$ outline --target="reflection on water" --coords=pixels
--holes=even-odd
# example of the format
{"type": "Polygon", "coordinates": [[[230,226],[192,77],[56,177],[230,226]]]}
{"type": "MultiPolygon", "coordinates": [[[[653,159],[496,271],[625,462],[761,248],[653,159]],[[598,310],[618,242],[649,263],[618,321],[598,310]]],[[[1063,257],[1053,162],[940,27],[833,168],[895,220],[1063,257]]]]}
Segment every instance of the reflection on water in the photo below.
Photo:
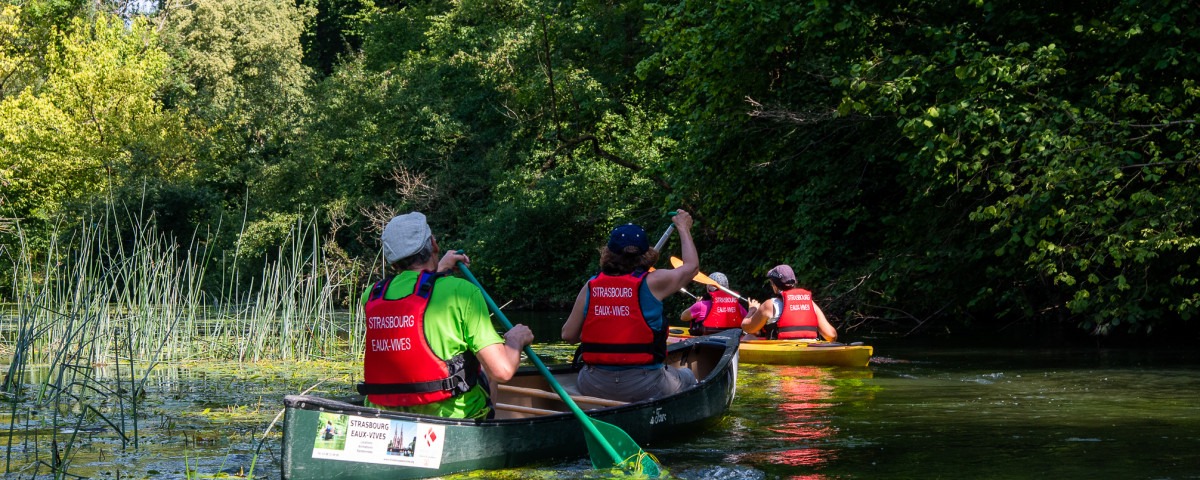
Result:
{"type": "Polygon", "coordinates": [[[831,436],[833,432],[827,421],[825,410],[834,387],[823,382],[830,375],[827,370],[817,367],[783,367],[777,372],[780,379],[780,401],[781,423],[769,429],[784,436],[778,438],[783,443],[798,443],[797,447],[777,452],[775,463],[782,465],[816,467],[824,464],[835,456],[834,452],[822,446],[822,441],[831,436]]]}
{"type": "Polygon", "coordinates": [[[762,411],[758,414],[737,407],[732,415],[750,415],[761,418],[761,426],[754,428],[738,442],[747,447],[745,453],[730,456],[727,460],[745,465],[754,465],[773,476],[796,479],[818,479],[826,477],[816,472],[825,466],[837,460],[839,455],[837,419],[835,409],[841,403],[839,389],[854,388],[860,394],[863,390],[862,380],[871,378],[872,370],[826,367],[743,365],[743,369],[756,387],[764,390],[747,402],[762,411]]]}
{"type": "Polygon", "coordinates": [[[742,365],[738,398],[722,425],[659,455],[663,462],[685,478],[717,478],[719,473],[734,472],[734,478],[830,479],[834,478],[1200,478],[1200,396],[1200,353],[1190,352],[1085,350],[969,350],[892,348],[865,369],[742,365]]]}
{"type": "MultiPolygon", "coordinates": [[[[671,443],[645,445],[675,477],[689,479],[1002,478],[1200,478],[1200,354],[1193,352],[1076,350],[974,350],[879,348],[869,368],[740,365],[736,400],[723,420],[703,433],[671,443]]],[[[282,406],[282,395],[300,392],[319,384],[314,393],[333,397],[351,393],[359,367],[352,364],[304,362],[264,364],[161,366],[150,375],[139,409],[142,449],[122,453],[96,419],[58,431],[60,442],[71,428],[81,436],[72,473],[98,478],[185,478],[189,468],[205,477],[224,472],[234,475],[254,465],[257,478],[279,478],[279,426],[262,435],[282,406]]],[[[602,478],[581,458],[486,474],[482,478],[602,478]]],[[[19,414],[15,431],[49,438],[50,410],[19,414]]],[[[9,453],[21,462],[46,449],[18,435],[9,453]]],[[[569,357],[573,346],[539,344],[534,349],[556,362],[569,357]]],[[[104,371],[118,379],[129,372],[104,371]]],[[[0,428],[13,419],[0,417],[0,428]]],[[[11,478],[34,478],[22,473],[11,478]]]]}

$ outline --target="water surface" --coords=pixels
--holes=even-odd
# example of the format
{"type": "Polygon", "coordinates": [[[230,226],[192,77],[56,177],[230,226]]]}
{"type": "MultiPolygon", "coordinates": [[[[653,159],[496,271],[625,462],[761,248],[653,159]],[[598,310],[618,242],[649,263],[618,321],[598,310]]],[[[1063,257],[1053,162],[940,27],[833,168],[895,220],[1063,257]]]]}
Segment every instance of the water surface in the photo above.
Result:
{"type": "MultiPolygon", "coordinates": [[[[879,346],[869,368],[797,367],[742,365],[735,404],[717,426],[696,437],[659,445],[644,445],[677,478],[812,479],[835,478],[1200,478],[1200,362],[1193,351],[1068,349],[1047,350],[922,348],[879,346]]],[[[282,406],[282,396],[314,387],[313,393],[331,395],[351,392],[357,368],[339,364],[290,364],[274,362],[260,365],[195,365],[168,367],[150,384],[139,416],[141,448],[123,451],[102,425],[87,425],[71,466],[71,473],[92,478],[184,478],[188,471],[208,477],[244,474],[253,466],[256,478],[279,478],[279,425],[266,429],[282,406]]],[[[44,411],[0,418],[0,426],[15,424],[11,478],[33,478],[37,468],[17,461],[23,458],[44,458],[50,415],[44,411]]],[[[476,473],[457,477],[562,478],[599,478],[582,457],[502,472],[476,473]]],[[[572,349],[564,345],[537,345],[550,361],[566,359],[572,349]]]]}
{"type": "Polygon", "coordinates": [[[725,430],[716,430],[666,456],[663,461],[686,467],[681,476],[699,479],[718,472],[717,464],[733,465],[738,478],[1200,478],[1200,373],[1193,353],[1080,350],[937,350],[895,349],[881,351],[866,373],[857,369],[744,366],[750,394],[737,399],[725,430]]]}

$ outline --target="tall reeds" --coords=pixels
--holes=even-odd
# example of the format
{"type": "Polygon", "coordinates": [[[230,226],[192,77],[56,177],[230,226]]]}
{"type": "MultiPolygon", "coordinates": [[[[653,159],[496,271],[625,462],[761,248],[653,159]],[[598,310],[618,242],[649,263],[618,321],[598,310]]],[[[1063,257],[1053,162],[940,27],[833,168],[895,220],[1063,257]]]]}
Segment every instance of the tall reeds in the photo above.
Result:
{"type": "MultiPolygon", "coordinates": [[[[337,307],[339,300],[358,291],[354,281],[358,275],[357,267],[327,260],[315,221],[298,220],[282,246],[243,295],[234,285],[227,285],[221,292],[235,292],[220,299],[215,340],[229,342],[233,359],[254,362],[270,359],[303,360],[318,358],[352,360],[361,353],[362,337],[351,325],[346,309],[337,307]]],[[[236,268],[228,277],[232,283],[243,276],[236,268]]],[[[225,345],[212,345],[225,351],[225,345]]]]}
{"type": "MultiPolygon", "coordinates": [[[[248,288],[239,287],[240,271],[221,272],[222,282],[206,282],[210,269],[239,264],[227,254],[219,257],[194,238],[185,246],[156,229],[153,222],[132,215],[118,216],[111,209],[78,225],[65,226],[36,257],[19,225],[14,228],[15,246],[2,252],[13,256],[12,315],[0,318],[0,346],[12,356],[1,389],[10,411],[5,473],[15,464],[48,466],[57,477],[67,471],[80,426],[96,424],[114,431],[123,447],[138,446],[138,402],[153,367],[161,362],[210,359],[255,362],[273,359],[304,360],[316,358],[354,360],[361,354],[362,333],[335,302],[360,290],[353,283],[357,273],[351,262],[328,262],[315,220],[296,222],[287,238],[248,288]],[[53,413],[49,453],[30,462],[13,458],[13,442],[31,437],[19,433],[21,414],[33,404],[53,413]],[[48,373],[33,382],[27,374],[31,365],[45,366],[48,373]],[[205,290],[205,284],[219,284],[216,292],[205,290]],[[112,376],[96,374],[99,369],[113,372],[112,376]]],[[[36,445],[21,452],[40,452],[36,445]]]]}
{"type": "Polygon", "coordinates": [[[113,215],[106,215],[91,223],[77,225],[70,235],[56,236],[38,262],[29,254],[20,227],[15,230],[21,249],[15,261],[13,293],[15,315],[6,320],[15,334],[0,339],[14,355],[9,380],[21,366],[33,363],[107,364],[121,358],[149,361],[228,359],[243,361],[329,359],[354,359],[361,351],[361,337],[351,325],[352,311],[339,306],[339,301],[357,295],[358,268],[348,262],[328,262],[315,220],[300,219],[263,269],[248,276],[227,253],[217,260],[205,245],[193,243],[186,248],[155,230],[153,223],[131,218],[132,226],[121,239],[113,215]],[[205,288],[209,268],[228,268],[215,292],[205,288]],[[248,286],[239,287],[240,278],[253,277],[248,286]]]}

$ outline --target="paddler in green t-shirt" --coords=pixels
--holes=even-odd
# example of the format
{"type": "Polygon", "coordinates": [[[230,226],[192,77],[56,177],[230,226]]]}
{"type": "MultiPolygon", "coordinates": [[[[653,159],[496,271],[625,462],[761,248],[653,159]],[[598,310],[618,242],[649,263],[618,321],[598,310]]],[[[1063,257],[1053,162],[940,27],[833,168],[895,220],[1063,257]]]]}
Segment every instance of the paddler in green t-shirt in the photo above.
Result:
{"type": "Polygon", "coordinates": [[[459,261],[469,265],[469,257],[451,250],[438,260],[440,249],[422,213],[414,212],[392,218],[381,235],[385,259],[398,274],[377,283],[362,295],[366,321],[366,340],[364,352],[364,380],[358,391],[367,396],[366,405],[383,409],[454,418],[485,418],[491,415],[488,382],[505,382],[511,379],[520,362],[522,349],[532,343],[533,335],[528,327],[518,323],[501,337],[492,325],[486,304],[478,287],[463,279],[449,276],[459,261]]]}

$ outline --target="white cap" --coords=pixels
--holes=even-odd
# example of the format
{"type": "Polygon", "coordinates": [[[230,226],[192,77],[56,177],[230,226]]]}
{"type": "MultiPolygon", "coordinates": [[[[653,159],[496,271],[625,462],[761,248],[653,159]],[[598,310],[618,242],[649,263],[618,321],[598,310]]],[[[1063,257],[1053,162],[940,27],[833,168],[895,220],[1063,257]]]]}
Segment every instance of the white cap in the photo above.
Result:
{"type": "MultiPolygon", "coordinates": [[[[727,276],[720,272],[713,272],[709,277],[714,281],[724,287],[729,289],[727,276]]],[[[712,291],[717,290],[717,287],[709,285],[707,290],[712,291]]]]}
{"type": "Polygon", "coordinates": [[[392,218],[385,227],[381,236],[385,260],[390,264],[417,253],[428,243],[432,235],[425,216],[419,212],[413,212],[397,216],[392,218]]]}

